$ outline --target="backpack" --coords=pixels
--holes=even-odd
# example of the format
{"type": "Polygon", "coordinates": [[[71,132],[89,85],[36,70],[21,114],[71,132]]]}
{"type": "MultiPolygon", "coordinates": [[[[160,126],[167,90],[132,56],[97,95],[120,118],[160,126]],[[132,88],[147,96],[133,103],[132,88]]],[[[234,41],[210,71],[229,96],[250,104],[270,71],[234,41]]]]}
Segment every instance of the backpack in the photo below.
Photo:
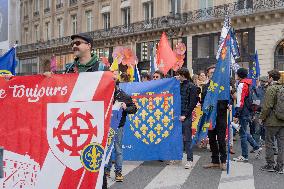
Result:
{"type": "Polygon", "coordinates": [[[277,119],[282,120],[284,120],[284,86],[283,86],[278,90],[277,94],[277,98],[275,106],[275,112],[274,110],[277,119]]]}
{"type": "Polygon", "coordinates": [[[254,97],[253,87],[252,85],[246,84],[247,85],[248,85],[249,90],[248,95],[249,96],[245,97],[244,102],[244,107],[248,107],[246,108],[250,111],[248,112],[253,112],[253,108],[254,104],[253,104],[254,102],[253,97],[254,99],[253,95],[254,97]]]}

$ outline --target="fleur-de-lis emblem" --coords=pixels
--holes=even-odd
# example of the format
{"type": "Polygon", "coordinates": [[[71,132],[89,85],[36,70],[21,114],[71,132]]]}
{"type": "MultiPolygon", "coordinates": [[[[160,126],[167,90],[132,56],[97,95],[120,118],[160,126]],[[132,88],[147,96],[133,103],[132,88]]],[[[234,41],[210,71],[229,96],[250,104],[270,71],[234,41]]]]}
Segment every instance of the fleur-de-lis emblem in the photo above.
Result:
{"type": "Polygon", "coordinates": [[[210,83],[210,87],[209,85],[208,90],[214,92],[215,90],[218,86],[218,84],[213,82],[211,79],[210,83]]]}
{"type": "Polygon", "coordinates": [[[163,138],[165,138],[169,136],[169,132],[167,131],[165,131],[162,135],[163,138]]]}
{"type": "Polygon", "coordinates": [[[154,129],[157,133],[159,136],[160,134],[163,129],[163,128],[159,123],[154,129]]]}
{"type": "Polygon", "coordinates": [[[169,111],[169,115],[173,118],[171,119],[174,119],[174,112],[173,107],[170,112],[169,111]]]}
{"type": "Polygon", "coordinates": [[[128,114],[129,119],[131,122],[134,116],[134,114],[128,114]]]}
{"type": "Polygon", "coordinates": [[[159,106],[161,101],[162,101],[162,98],[160,97],[155,97],[154,100],[155,101],[157,106],[159,106]]]}
{"type": "Polygon", "coordinates": [[[145,105],[148,100],[146,97],[142,97],[144,98],[140,98],[139,101],[141,102],[142,106],[146,106],[145,105]]]}
{"type": "Polygon", "coordinates": [[[145,121],[146,117],[147,115],[148,117],[148,114],[146,110],[144,108],[140,114],[140,116],[141,116],[143,121],[145,121]]]}
{"type": "Polygon", "coordinates": [[[219,94],[220,93],[223,91],[224,91],[224,86],[220,86],[219,94]]]}
{"type": "Polygon", "coordinates": [[[149,122],[149,126],[152,127],[155,122],[155,119],[151,116],[150,116],[147,121],[148,124],[149,122]]]}
{"type": "Polygon", "coordinates": [[[161,109],[157,109],[154,114],[154,115],[158,121],[159,121],[162,114],[164,114],[159,110],[161,109]]]}
{"type": "Polygon", "coordinates": [[[149,143],[146,139],[145,137],[142,141],[143,142],[146,144],[150,144],[149,143]]]}
{"type": "Polygon", "coordinates": [[[146,136],[149,138],[150,142],[153,142],[156,137],[156,133],[155,135],[153,131],[149,131],[151,132],[146,136]]]}
{"type": "Polygon", "coordinates": [[[145,135],[146,135],[148,129],[146,125],[144,123],[140,129],[140,130],[144,136],[145,135]]]}
{"type": "Polygon", "coordinates": [[[170,121],[171,120],[167,117],[169,116],[164,116],[163,120],[162,118],[162,123],[167,127],[170,121]]]}
{"type": "Polygon", "coordinates": [[[134,124],[137,129],[138,127],[141,122],[138,117],[137,115],[133,121],[134,124]]]}
{"type": "Polygon", "coordinates": [[[155,143],[156,144],[160,143],[161,142],[161,138],[158,138],[155,143]]]}
{"type": "Polygon", "coordinates": [[[141,134],[137,131],[133,134],[139,139],[141,138],[141,134]]]}

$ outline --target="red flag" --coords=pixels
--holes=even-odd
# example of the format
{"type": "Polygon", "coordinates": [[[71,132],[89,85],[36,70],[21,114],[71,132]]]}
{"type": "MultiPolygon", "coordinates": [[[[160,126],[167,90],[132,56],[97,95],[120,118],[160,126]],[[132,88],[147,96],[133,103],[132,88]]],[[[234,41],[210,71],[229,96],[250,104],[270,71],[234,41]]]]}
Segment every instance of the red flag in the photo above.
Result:
{"type": "Polygon", "coordinates": [[[174,66],[177,60],[176,61],[176,56],[172,49],[171,48],[166,35],[164,31],[161,37],[160,41],[158,45],[157,54],[157,65],[160,71],[161,71],[165,74],[174,66]]]}
{"type": "Polygon", "coordinates": [[[9,188],[68,189],[96,189],[101,188],[105,162],[105,152],[112,110],[112,98],[114,90],[114,83],[111,72],[86,72],[78,74],[67,74],[53,75],[51,79],[40,75],[32,76],[16,76],[12,80],[6,81],[0,78],[0,103],[4,108],[0,108],[0,146],[4,146],[5,152],[3,157],[4,161],[4,178],[0,180],[0,188],[9,188]]]}

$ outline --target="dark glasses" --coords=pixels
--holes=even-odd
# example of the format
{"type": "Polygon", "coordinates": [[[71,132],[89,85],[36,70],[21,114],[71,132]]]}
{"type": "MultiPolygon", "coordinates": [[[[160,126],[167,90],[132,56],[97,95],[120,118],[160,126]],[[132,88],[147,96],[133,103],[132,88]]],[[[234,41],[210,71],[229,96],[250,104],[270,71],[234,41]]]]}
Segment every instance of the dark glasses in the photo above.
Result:
{"type": "Polygon", "coordinates": [[[159,76],[153,76],[153,78],[159,78],[159,76]]]}
{"type": "Polygon", "coordinates": [[[87,42],[79,41],[75,41],[71,42],[71,47],[75,46],[73,45],[80,46],[82,44],[89,44],[87,42]]]}

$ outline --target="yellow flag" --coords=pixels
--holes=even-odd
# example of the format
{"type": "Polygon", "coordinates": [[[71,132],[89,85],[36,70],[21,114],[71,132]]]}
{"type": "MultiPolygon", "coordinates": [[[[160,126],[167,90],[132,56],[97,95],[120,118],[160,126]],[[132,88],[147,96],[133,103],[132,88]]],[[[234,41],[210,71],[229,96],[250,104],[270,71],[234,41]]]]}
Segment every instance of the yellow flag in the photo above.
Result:
{"type": "Polygon", "coordinates": [[[127,73],[130,77],[130,81],[133,82],[134,80],[134,68],[131,66],[129,66],[127,70],[127,73]]]}
{"type": "Polygon", "coordinates": [[[110,71],[118,71],[119,69],[118,62],[119,61],[115,58],[110,68],[110,71]]]}

